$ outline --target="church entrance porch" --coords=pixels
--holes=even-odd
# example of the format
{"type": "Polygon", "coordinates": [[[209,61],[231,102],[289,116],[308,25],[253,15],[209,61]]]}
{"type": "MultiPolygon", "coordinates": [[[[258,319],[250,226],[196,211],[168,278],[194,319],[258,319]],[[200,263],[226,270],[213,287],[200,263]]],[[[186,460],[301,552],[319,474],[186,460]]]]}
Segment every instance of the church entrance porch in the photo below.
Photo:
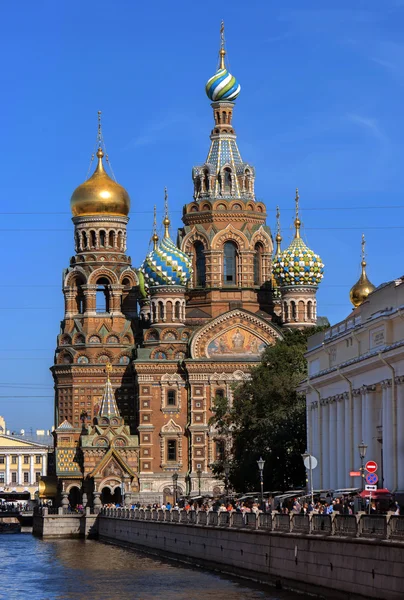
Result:
{"type": "Polygon", "coordinates": [[[122,505],[123,503],[121,487],[119,486],[112,489],[106,485],[101,491],[101,501],[103,505],[112,503],[116,505],[118,504],[122,505]]]}

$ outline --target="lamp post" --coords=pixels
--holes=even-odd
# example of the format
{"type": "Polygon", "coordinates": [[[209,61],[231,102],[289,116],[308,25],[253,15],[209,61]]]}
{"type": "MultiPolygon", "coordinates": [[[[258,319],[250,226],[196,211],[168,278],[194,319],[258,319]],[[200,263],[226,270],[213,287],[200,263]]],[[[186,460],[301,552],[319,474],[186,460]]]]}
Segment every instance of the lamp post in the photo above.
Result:
{"type": "MultiPolygon", "coordinates": [[[[307,459],[309,464],[308,468],[310,477],[310,485],[311,503],[313,508],[314,506],[314,501],[313,480],[313,457],[306,449],[306,451],[302,456],[306,469],[307,467],[307,459]]],[[[317,463],[317,460],[314,464],[315,467],[317,463]]]]}
{"type": "Polygon", "coordinates": [[[172,477],[173,481],[173,499],[174,507],[177,501],[177,490],[178,474],[176,473],[174,473],[172,477]]]}
{"type": "Polygon", "coordinates": [[[201,494],[201,479],[202,471],[200,467],[198,467],[196,473],[197,473],[198,481],[198,489],[199,497],[201,494]]]}
{"type": "Polygon", "coordinates": [[[362,441],[361,444],[358,445],[358,449],[361,461],[361,486],[362,492],[364,489],[364,472],[365,470],[364,465],[364,461],[366,454],[367,449],[367,445],[362,441]]]}
{"type": "Polygon", "coordinates": [[[228,462],[225,462],[224,466],[225,482],[226,502],[228,502],[229,492],[228,493],[229,486],[229,482],[230,466],[228,462]]]}
{"type": "Polygon", "coordinates": [[[265,460],[260,457],[260,458],[257,462],[259,470],[260,476],[261,497],[261,504],[263,507],[264,501],[263,480],[263,473],[265,462],[265,460]]]}

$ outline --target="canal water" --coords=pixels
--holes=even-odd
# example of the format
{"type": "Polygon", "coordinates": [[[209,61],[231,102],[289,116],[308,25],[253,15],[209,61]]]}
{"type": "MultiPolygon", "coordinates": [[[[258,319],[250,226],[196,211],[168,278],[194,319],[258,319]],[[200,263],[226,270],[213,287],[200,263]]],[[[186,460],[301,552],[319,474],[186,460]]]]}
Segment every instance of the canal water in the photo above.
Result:
{"type": "Polygon", "coordinates": [[[28,534],[0,534],[0,600],[206,600],[292,600],[305,598],[293,592],[277,591],[255,585],[246,581],[229,578],[195,568],[184,566],[128,550],[94,541],[68,540],[43,541],[28,534]]]}

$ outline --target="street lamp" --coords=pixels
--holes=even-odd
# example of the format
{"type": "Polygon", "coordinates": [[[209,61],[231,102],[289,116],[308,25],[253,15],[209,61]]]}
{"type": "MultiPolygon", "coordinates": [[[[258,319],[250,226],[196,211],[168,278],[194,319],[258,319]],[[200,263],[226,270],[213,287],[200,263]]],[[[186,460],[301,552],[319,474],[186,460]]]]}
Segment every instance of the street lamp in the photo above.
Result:
{"type": "Polygon", "coordinates": [[[226,502],[228,502],[228,497],[229,495],[228,490],[229,486],[229,482],[230,466],[228,462],[225,462],[224,466],[225,482],[226,502]]]}
{"type": "Polygon", "coordinates": [[[263,473],[265,462],[265,460],[260,457],[260,458],[257,462],[259,470],[260,476],[261,496],[261,504],[263,507],[264,501],[263,482],[263,473]]]}
{"type": "Polygon", "coordinates": [[[362,492],[364,489],[364,472],[365,470],[364,465],[364,461],[366,454],[367,449],[367,445],[362,441],[358,446],[359,453],[361,461],[361,484],[362,492]]]}
{"type": "Polygon", "coordinates": [[[177,490],[178,474],[176,473],[174,473],[172,477],[173,481],[173,491],[174,499],[173,498],[174,507],[177,502],[177,490]]]}
{"type": "Polygon", "coordinates": [[[202,471],[200,467],[198,467],[196,473],[197,473],[198,481],[198,489],[199,497],[201,494],[201,479],[202,471]]]}

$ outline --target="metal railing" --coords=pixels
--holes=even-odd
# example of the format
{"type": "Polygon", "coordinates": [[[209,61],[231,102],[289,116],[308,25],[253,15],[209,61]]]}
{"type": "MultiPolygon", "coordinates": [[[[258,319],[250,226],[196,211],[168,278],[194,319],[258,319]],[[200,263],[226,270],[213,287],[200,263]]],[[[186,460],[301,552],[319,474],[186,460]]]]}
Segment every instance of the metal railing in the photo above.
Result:
{"type": "Polygon", "coordinates": [[[263,531],[289,535],[289,534],[333,536],[356,538],[390,539],[404,542],[404,516],[390,515],[368,515],[361,513],[357,515],[283,514],[275,512],[271,513],[244,513],[233,511],[212,511],[176,509],[166,510],[103,508],[100,514],[105,517],[135,520],[150,520],[158,524],[162,522],[183,525],[188,525],[219,528],[227,528],[263,531]]]}

